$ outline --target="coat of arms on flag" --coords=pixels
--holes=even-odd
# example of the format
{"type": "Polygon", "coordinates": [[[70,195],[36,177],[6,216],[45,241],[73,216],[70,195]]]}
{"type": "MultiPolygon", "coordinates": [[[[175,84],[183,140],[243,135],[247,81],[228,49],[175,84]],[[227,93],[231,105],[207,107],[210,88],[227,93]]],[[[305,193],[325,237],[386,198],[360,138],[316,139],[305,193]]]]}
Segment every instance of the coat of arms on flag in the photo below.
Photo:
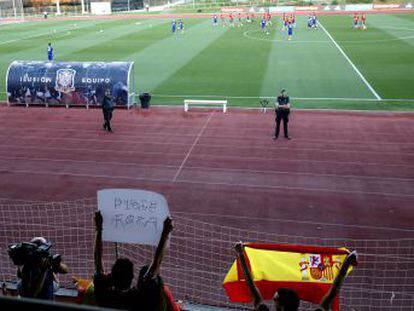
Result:
{"type": "MultiPolygon", "coordinates": [[[[253,280],[258,289],[265,300],[269,300],[273,298],[274,293],[281,288],[288,288],[296,291],[301,300],[307,301],[318,304],[329,290],[338,274],[345,259],[350,251],[344,248],[339,248],[278,244],[245,243],[244,246],[245,257],[252,275],[253,280]]],[[[240,265],[238,258],[233,264],[225,278],[223,284],[230,301],[246,303],[250,302],[252,298],[249,292],[240,265]]],[[[339,311],[339,298],[336,297],[332,310],[339,311]]],[[[352,271],[351,267],[348,271],[348,274],[352,271]]]]}
{"type": "Polygon", "coordinates": [[[71,92],[75,90],[74,82],[76,71],[73,69],[58,69],[56,73],[56,82],[55,89],[60,92],[67,93],[71,92]]]}

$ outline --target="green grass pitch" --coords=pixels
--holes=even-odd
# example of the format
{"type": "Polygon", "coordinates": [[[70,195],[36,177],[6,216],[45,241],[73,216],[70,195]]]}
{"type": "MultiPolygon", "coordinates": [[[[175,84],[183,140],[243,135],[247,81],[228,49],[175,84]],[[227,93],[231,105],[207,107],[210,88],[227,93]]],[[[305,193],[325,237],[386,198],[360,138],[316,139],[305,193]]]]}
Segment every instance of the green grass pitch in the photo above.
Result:
{"type": "MultiPolygon", "coordinates": [[[[182,104],[183,98],[198,99],[228,99],[230,106],[259,107],[259,97],[275,97],[281,88],[286,88],[293,99],[294,106],[304,108],[414,110],[414,14],[368,15],[366,31],[352,29],[352,15],[319,16],[322,28],[309,31],[306,27],[306,16],[299,16],[292,41],[288,41],[286,33],[281,30],[281,23],[279,17],[273,17],[273,24],[268,35],[260,32],[258,17],[254,23],[232,28],[219,26],[213,27],[210,19],[185,19],[185,32],[172,35],[171,30],[171,19],[137,19],[65,21],[53,20],[0,26],[0,76],[5,77],[8,65],[14,60],[47,60],[46,49],[48,41],[53,43],[56,61],[135,61],[135,80],[137,92],[149,91],[154,94],[152,104],[182,104]]],[[[1,99],[5,100],[5,78],[0,80],[1,99]]]]}

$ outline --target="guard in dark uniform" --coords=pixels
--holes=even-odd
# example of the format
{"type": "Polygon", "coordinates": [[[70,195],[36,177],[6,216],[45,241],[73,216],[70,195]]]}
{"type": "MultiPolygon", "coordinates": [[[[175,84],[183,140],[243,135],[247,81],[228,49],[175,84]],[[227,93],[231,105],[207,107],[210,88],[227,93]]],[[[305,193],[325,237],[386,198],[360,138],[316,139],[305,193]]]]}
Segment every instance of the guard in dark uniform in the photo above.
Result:
{"type": "Polygon", "coordinates": [[[112,113],[114,108],[111,95],[109,89],[107,89],[103,98],[102,107],[103,114],[104,120],[103,128],[109,132],[113,132],[111,126],[110,122],[112,118],[112,113]]]}
{"type": "Polygon", "coordinates": [[[277,139],[279,135],[280,127],[281,120],[283,120],[284,132],[284,136],[285,138],[290,140],[291,139],[288,134],[288,125],[290,109],[290,101],[288,96],[287,95],[285,90],[283,89],[280,94],[277,98],[277,102],[275,103],[276,121],[276,126],[275,135],[272,139],[277,139]]]}

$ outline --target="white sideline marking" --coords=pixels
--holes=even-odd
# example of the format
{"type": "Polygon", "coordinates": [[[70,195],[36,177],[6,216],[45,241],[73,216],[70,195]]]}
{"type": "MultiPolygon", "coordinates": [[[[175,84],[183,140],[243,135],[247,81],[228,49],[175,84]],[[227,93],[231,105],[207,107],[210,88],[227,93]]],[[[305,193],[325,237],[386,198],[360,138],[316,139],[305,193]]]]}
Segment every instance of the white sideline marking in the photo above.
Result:
{"type": "MultiPolygon", "coordinates": [[[[240,99],[261,99],[265,98],[270,99],[275,99],[278,97],[273,95],[265,96],[267,95],[259,96],[235,96],[231,95],[229,96],[221,94],[222,95],[210,95],[190,94],[192,95],[186,94],[158,94],[154,93],[152,94],[154,97],[169,98],[180,98],[191,97],[198,98],[202,97],[209,98],[217,98],[240,99]]],[[[389,98],[385,99],[381,98],[380,99],[366,98],[353,98],[331,97],[290,97],[291,99],[296,100],[316,100],[333,101],[331,100],[340,101],[358,101],[375,102],[380,101],[385,102],[389,101],[394,102],[414,102],[414,98],[406,98],[408,99],[401,98],[397,98],[393,99],[389,98]]],[[[167,105],[157,105],[160,106],[169,106],[167,105]]],[[[0,92],[1,94],[6,92],[0,92]]]]}
{"type": "Polygon", "coordinates": [[[322,24],[319,21],[319,25],[320,25],[322,29],[331,40],[333,43],[345,58],[351,66],[359,76],[365,84],[377,99],[377,100],[381,100],[381,98],[369,83],[358,69],[353,63],[343,50],[337,43],[334,39],[322,24]]]}
{"type": "MultiPolygon", "coordinates": [[[[92,24],[83,25],[82,27],[72,27],[65,29],[60,30],[53,33],[50,32],[37,34],[23,37],[18,38],[0,42],[0,45],[21,41],[34,38],[45,36],[53,34],[58,34],[69,31],[86,28],[90,26],[94,26],[95,25],[94,23],[92,24]]],[[[7,92],[3,92],[1,93],[5,93],[7,92]]]]}
{"type": "Polygon", "coordinates": [[[199,132],[196,138],[188,152],[177,171],[172,180],[174,182],[176,181],[183,167],[190,155],[192,151],[201,137],[203,133],[211,119],[214,113],[214,110],[210,115],[205,123],[199,132]]]}

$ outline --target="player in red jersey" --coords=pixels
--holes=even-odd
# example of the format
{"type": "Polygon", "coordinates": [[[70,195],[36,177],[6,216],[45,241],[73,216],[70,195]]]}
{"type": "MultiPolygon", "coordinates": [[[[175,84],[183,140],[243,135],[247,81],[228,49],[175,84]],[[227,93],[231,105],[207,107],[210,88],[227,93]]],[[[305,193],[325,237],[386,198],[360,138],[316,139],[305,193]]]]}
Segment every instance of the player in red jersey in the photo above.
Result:
{"type": "Polygon", "coordinates": [[[244,26],[243,25],[242,20],[242,16],[240,12],[238,14],[238,27],[244,26]]]}
{"type": "Polygon", "coordinates": [[[267,12],[266,21],[268,25],[272,25],[271,19],[271,15],[270,12],[267,12]]]}
{"type": "Polygon", "coordinates": [[[221,13],[220,16],[221,25],[224,27],[226,26],[225,19],[224,15],[221,13]]]}
{"type": "Polygon", "coordinates": [[[354,13],[353,22],[354,20],[353,28],[355,28],[353,29],[358,28],[359,18],[358,13],[354,13]]]}
{"type": "Polygon", "coordinates": [[[363,12],[361,15],[361,29],[365,30],[366,28],[366,16],[363,12]]]}
{"type": "Polygon", "coordinates": [[[230,13],[229,16],[229,25],[230,27],[234,27],[234,23],[232,22],[234,22],[234,18],[232,13],[230,13]]]}
{"type": "Polygon", "coordinates": [[[282,17],[282,31],[287,29],[288,21],[288,19],[285,12],[284,14],[283,12],[282,17]]]}

